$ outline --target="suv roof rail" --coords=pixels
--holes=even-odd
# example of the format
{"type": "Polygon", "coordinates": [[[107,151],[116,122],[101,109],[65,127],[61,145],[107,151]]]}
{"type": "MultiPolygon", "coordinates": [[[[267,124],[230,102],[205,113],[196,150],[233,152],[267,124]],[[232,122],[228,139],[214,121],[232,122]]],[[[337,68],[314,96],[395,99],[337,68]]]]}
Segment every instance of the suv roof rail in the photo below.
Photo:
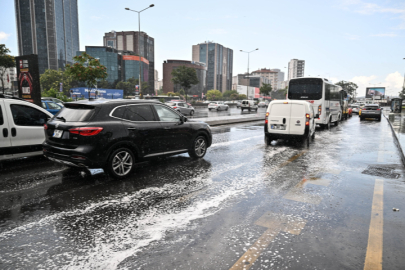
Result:
{"type": "Polygon", "coordinates": [[[20,98],[9,95],[4,94],[0,94],[0,98],[2,98],[15,99],[24,101],[28,102],[30,102],[24,99],[20,98]]]}

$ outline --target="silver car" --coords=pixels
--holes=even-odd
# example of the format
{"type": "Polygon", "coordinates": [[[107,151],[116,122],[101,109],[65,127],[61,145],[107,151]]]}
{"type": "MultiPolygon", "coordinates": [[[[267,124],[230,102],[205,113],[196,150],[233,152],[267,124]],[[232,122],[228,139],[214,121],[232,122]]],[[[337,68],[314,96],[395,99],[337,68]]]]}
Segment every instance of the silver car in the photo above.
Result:
{"type": "Polygon", "coordinates": [[[165,104],[171,107],[177,111],[184,115],[188,115],[193,116],[195,112],[195,108],[189,105],[185,102],[166,102],[165,104]]]}
{"type": "Polygon", "coordinates": [[[209,103],[208,107],[209,111],[214,110],[218,111],[221,110],[226,110],[226,112],[229,108],[230,107],[226,104],[223,103],[225,102],[219,101],[213,101],[209,103]]]}

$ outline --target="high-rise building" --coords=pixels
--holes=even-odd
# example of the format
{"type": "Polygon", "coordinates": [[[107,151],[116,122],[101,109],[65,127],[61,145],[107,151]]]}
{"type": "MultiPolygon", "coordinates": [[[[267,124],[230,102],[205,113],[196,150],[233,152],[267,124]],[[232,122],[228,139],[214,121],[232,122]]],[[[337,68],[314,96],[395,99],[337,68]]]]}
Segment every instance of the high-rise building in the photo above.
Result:
{"type": "Polygon", "coordinates": [[[305,61],[305,60],[292,59],[289,63],[288,66],[288,80],[294,79],[295,78],[304,77],[305,61]]]}
{"type": "Polygon", "coordinates": [[[224,92],[232,89],[233,58],[233,50],[225,47],[217,43],[207,42],[192,46],[192,61],[198,62],[205,63],[207,67],[206,89],[209,90],[215,89],[224,92]]]}
{"type": "MultiPolygon", "coordinates": [[[[138,31],[122,31],[120,32],[112,31],[105,34],[103,38],[103,43],[105,47],[111,47],[118,50],[120,52],[125,52],[127,51],[132,52],[148,60],[148,66],[149,64],[148,73],[148,89],[142,89],[143,94],[155,94],[154,87],[155,82],[154,75],[155,68],[154,63],[154,38],[150,37],[146,33],[141,31],[139,34],[140,44],[138,51],[138,31]]],[[[144,71],[141,72],[144,73],[144,71]]],[[[143,80],[143,78],[140,79],[143,80]]]]}
{"type": "Polygon", "coordinates": [[[15,5],[19,56],[25,55],[36,54],[38,55],[39,74],[44,73],[46,69],[64,69],[66,64],[72,64],[72,60],[79,48],[78,7],[77,0],[65,0],[61,1],[45,0],[15,0],[15,5]]]}
{"type": "Polygon", "coordinates": [[[206,94],[206,77],[207,69],[205,64],[203,63],[184,60],[168,60],[163,62],[163,90],[165,93],[172,92],[178,92],[182,89],[179,85],[175,85],[172,80],[172,74],[171,76],[172,71],[182,66],[193,68],[196,70],[197,76],[199,83],[191,87],[188,91],[188,95],[197,95],[198,97],[202,97],[202,93],[206,94]]]}
{"type": "MultiPolygon", "coordinates": [[[[126,81],[132,78],[139,79],[139,62],[141,62],[141,68],[143,72],[141,75],[141,81],[148,81],[149,72],[149,61],[145,58],[133,55],[133,53],[124,53],[110,47],[94,46],[86,46],[86,53],[95,58],[99,59],[100,63],[106,67],[108,75],[106,79],[109,83],[113,83],[117,81],[126,81]]],[[[78,51],[76,55],[80,55],[82,52],[78,51]]],[[[143,94],[148,94],[143,91],[142,91],[143,94]]]]}

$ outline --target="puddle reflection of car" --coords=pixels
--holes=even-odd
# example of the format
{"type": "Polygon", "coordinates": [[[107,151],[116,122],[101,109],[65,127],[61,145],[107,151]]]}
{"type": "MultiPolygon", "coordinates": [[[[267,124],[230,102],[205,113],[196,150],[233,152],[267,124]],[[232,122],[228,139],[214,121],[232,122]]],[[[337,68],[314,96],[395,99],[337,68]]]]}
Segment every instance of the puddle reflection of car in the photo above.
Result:
{"type": "Polygon", "coordinates": [[[184,115],[188,115],[193,116],[195,111],[194,106],[193,108],[190,104],[183,102],[166,102],[166,106],[167,105],[171,107],[177,111],[184,115]]]}
{"type": "Polygon", "coordinates": [[[381,121],[381,111],[384,109],[377,104],[367,104],[361,109],[359,113],[360,121],[361,121],[367,118],[375,118],[379,121],[381,121]]]}

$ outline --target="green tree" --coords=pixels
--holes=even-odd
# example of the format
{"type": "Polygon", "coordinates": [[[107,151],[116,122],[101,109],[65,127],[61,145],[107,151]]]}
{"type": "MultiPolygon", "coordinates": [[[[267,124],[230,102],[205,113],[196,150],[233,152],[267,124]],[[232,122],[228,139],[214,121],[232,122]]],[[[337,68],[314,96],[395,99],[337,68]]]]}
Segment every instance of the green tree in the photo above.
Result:
{"type": "Polygon", "coordinates": [[[2,85],[2,90],[4,95],[5,89],[4,84],[5,86],[4,76],[8,68],[12,68],[16,66],[14,57],[8,54],[11,51],[4,45],[6,44],[0,44],[0,78],[2,85]]]}
{"type": "Polygon", "coordinates": [[[263,84],[260,88],[260,94],[262,94],[264,96],[269,96],[272,90],[271,84],[269,84],[263,83],[263,84]]]}
{"type": "Polygon", "coordinates": [[[97,88],[112,89],[113,89],[111,84],[107,81],[105,80],[101,80],[103,81],[98,81],[97,84],[97,88]]]}
{"type": "Polygon", "coordinates": [[[184,89],[186,99],[186,103],[187,101],[188,90],[194,85],[199,83],[197,76],[196,70],[194,68],[190,68],[185,66],[180,66],[172,71],[171,76],[172,74],[172,79],[173,83],[178,85],[183,89],[184,89]]]}
{"type": "Polygon", "coordinates": [[[233,93],[233,95],[232,93],[230,97],[231,99],[232,100],[237,100],[239,96],[239,94],[237,93],[233,93]]]}
{"type": "Polygon", "coordinates": [[[348,94],[352,96],[352,98],[355,98],[357,94],[357,91],[356,91],[358,87],[355,83],[347,81],[343,81],[343,80],[335,84],[340,86],[344,89],[343,90],[347,91],[348,94]]]}
{"type": "Polygon", "coordinates": [[[227,90],[223,93],[223,97],[227,98],[231,98],[232,100],[232,95],[238,95],[238,92],[235,90],[227,90]]]}
{"type": "Polygon", "coordinates": [[[405,88],[404,86],[400,92],[399,91],[399,96],[401,99],[405,99],[405,88]]]}
{"type": "Polygon", "coordinates": [[[125,82],[121,81],[117,83],[116,88],[117,89],[122,89],[124,93],[124,97],[126,97],[134,93],[135,90],[134,85],[128,82],[125,82]]]}
{"type": "Polygon", "coordinates": [[[207,91],[207,92],[206,96],[209,101],[213,101],[218,100],[222,98],[222,93],[218,90],[211,90],[207,91]]]}
{"type": "Polygon", "coordinates": [[[90,93],[91,89],[95,87],[98,80],[102,80],[106,79],[108,75],[106,71],[106,67],[101,64],[98,59],[96,59],[85,52],[83,52],[82,55],[73,57],[73,58],[76,63],[72,65],[67,64],[66,67],[67,74],[72,75],[72,79],[85,83],[89,91],[89,99],[90,97],[90,93]]]}
{"type": "Polygon", "coordinates": [[[57,98],[63,101],[64,102],[69,102],[74,100],[68,97],[62,93],[58,92],[60,91],[53,88],[50,89],[46,91],[42,91],[41,94],[42,96],[47,97],[52,97],[57,98]]]}
{"type": "Polygon", "coordinates": [[[239,100],[243,100],[247,99],[247,96],[244,94],[239,94],[238,97],[239,100]]]}
{"type": "Polygon", "coordinates": [[[66,71],[62,71],[61,69],[57,70],[46,69],[44,73],[40,75],[40,80],[42,91],[47,91],[53,88],[53,89],[57,89],[59,91],[60,87],[60,83],[62,83],[62,87],[63,93],[64,95],[68,95],[70,91],[71,88],[77,86],[77,82],[73,80],[73,76],[66,71]]]}

